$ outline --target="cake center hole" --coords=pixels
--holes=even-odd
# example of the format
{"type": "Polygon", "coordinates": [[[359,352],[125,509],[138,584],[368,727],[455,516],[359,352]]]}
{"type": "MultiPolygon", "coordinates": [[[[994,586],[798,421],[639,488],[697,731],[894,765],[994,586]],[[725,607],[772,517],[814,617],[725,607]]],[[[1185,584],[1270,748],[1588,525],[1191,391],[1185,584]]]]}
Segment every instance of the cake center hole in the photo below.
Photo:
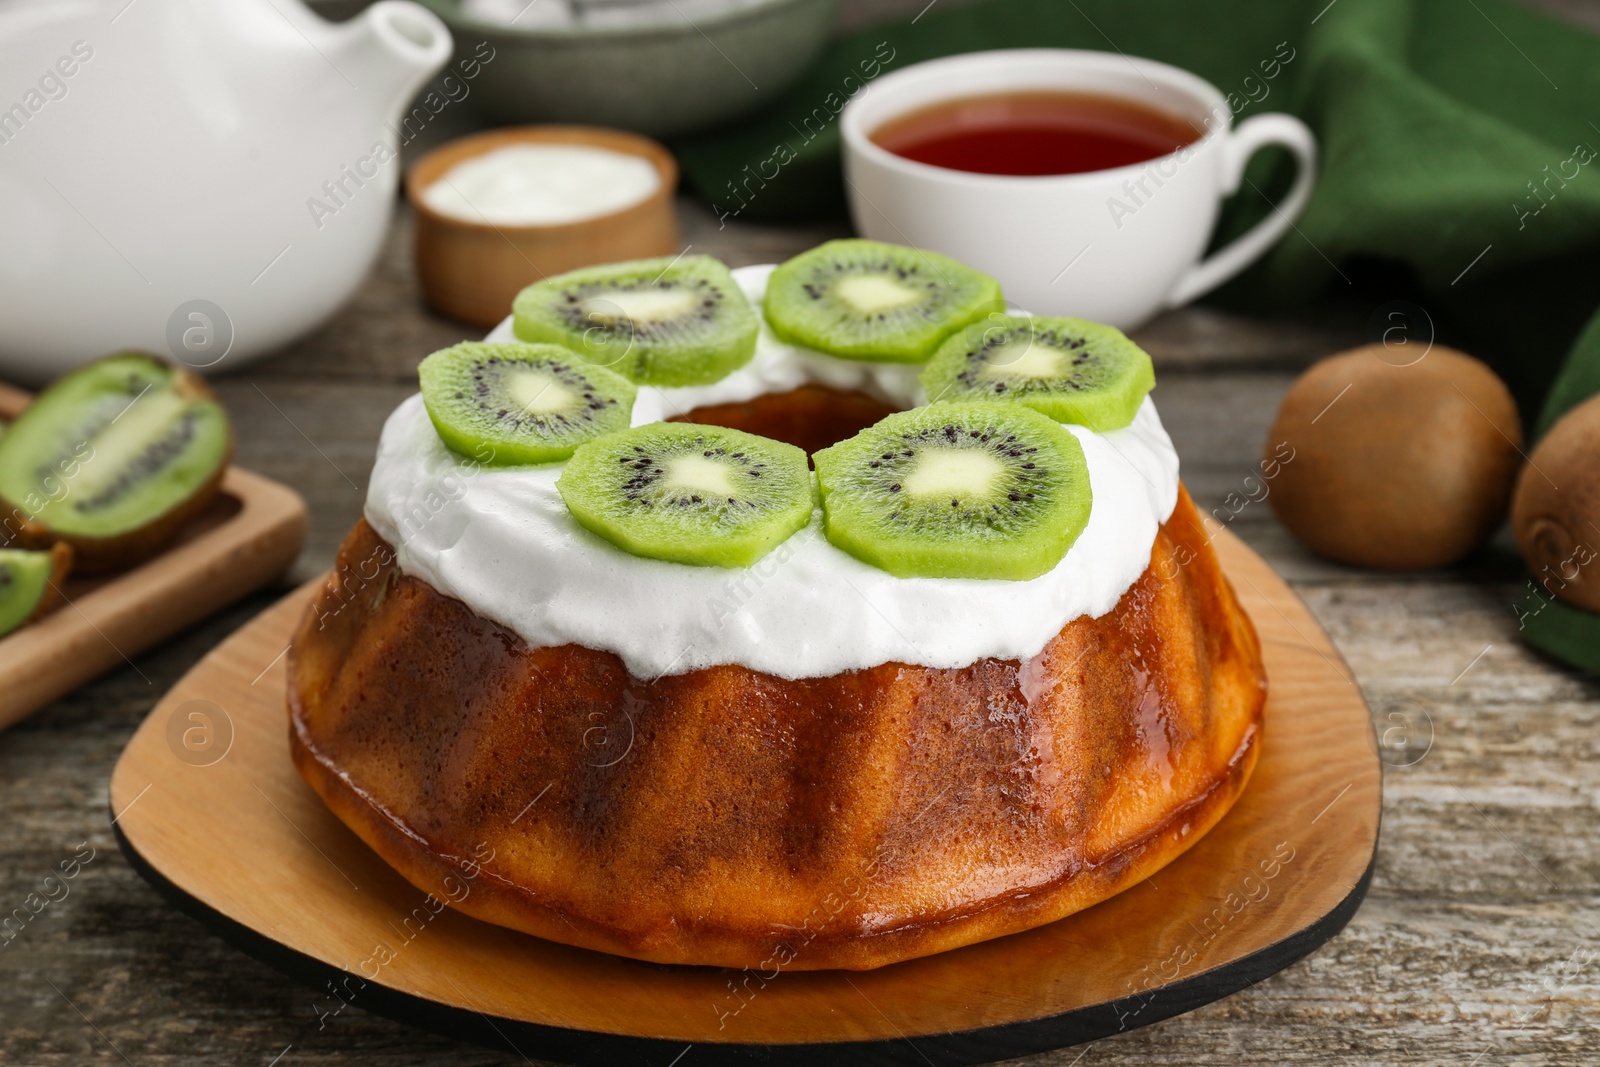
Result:
{"type": "Polygon", "coordinates": [[[787,392],[767,394],[744,402],[703,406],[669,420],[721,426],[756,434],[796,446],[810,454],[851,437],[899,409],[860,392],[815,385],[806,385],[787,392]]]}

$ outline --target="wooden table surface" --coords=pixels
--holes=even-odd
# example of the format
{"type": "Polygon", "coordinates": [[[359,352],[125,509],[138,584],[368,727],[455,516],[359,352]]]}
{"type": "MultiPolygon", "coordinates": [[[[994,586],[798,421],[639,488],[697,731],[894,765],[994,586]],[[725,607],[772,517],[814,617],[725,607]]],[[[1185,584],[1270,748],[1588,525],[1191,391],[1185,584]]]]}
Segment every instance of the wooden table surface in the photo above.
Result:
{"type": "MultiPolygon", "coordinates": [[[[1036,1064],[1568,1064],[1600,1062],[1600,851],[1594,847],[1600,824],[1600,685],[1519,645],[1511,603],[1522,580],[1507,536],[1455,571],[1401,576],[1357,572],[1317,561],[1291,540],[1264,503],[1252,503],[1229,524],[1294,584],[1341,649],[1371,705],[1375,729],[1387,739],[1383,837],[1370,897],[1346,931],[1310,958],[1238,995],[1163,1024],[1025,1061],[1036,1064]]],[[[0,1064],[188,1064],[513,1065],[523,1058],[454,1043],[354,1009],[320,1022],[311,991],[234,950],[161,901],[119,857],[108,823],[106,781],[123,744],[160,695],[210,648],[291,586],[328,568],[339,540],[359,514],[377,435],[388,412],[415,389],[414,366],[427,353],[472,333],[422,310],[410,261],[411,218],[403,206],[380,263],[353,303],[319,333],[280,355],[216,380],[239,425],[239,462],[298,488],[312,507],[310,543],[285,581],[52,706],[0,738],[0,914],[22,906],[64,859],[94,853],[67,891],[0,946],[0,1064]]],[[[1165,317],[1138,335],[1157,358],[1160,410],[1182,456],[1183,475],[1201,506],[1219,509],[1252,472],[1277,404],[1298,367],[1367,338],[1367,308],[1351,306],[1308,322],[1268,322],[1192,308],[1165,317]]],[[[681,204],[685,242],[737,265],[783,259],[838,231],[717,224],[702,207],[681,204]]],[[[1593,21],[1595,4],[1548,3],[1593,21]]],[[[249,834],[216,846],[249,850],[249,834]]]]}

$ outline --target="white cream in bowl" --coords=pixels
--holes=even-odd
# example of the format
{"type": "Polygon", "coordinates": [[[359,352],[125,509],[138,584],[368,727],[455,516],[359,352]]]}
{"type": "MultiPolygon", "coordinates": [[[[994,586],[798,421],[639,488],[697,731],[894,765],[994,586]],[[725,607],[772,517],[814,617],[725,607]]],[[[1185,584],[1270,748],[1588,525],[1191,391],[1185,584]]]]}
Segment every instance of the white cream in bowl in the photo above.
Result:
{"type": "Polygon", "coordinates": [[[654,164],[644,157],[589,145],[557,143],[528,143],[503,146],[458,162],[425,189],[422,198],[431,210],[458,220],[505,226],[559,225],[612,214],[645,201],[659,189],[662,180],[654,164]]]}

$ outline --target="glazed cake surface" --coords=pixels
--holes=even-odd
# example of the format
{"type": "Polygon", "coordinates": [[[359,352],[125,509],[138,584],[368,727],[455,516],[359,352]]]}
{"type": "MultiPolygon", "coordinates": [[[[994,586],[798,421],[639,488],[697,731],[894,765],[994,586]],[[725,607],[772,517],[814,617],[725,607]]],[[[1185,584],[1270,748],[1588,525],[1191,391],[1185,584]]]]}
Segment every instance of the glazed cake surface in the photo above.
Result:
{"type": "MultiPolygon", "coordinates": [[[[1029,581],[892,578],[833,547],[815,519],[751,568],[695,567],[632,556],[576,526],[554,489],[559,467],[481,468],[444,448],[415,396],[395,412],[385,429],[366,509],[297,632],[288,655],[291,749],[300,772],[336,815],[413,884],[438,896],[464,864],[479,872],[464,912],[551,940],[656,962],[776,969],[872,968],[1031,928],[1104,900],[1172,861],[1221,818],[1244,787],[1258,754],[1266,686],[1258,644],[1178,476],[1176,454],[1148,397],[1129,426],[1103,433],[1067,426],[1083,447],[1095,501],[1088,525],[1055,569],[1029,581]]],[[[925,403],[911,366],[847,362],[778,343],[764,325],[753,362],[711,386],[639,392],[633,423],[675,418],[735,427],[816,451],[898,410],[925,403]]],[[[767,268],[735,272],[751,301],[761,300],[767,268]]]]}
{"type": "Polygon", "coordinates": [[[291,743],[298,769],[338,816],[413,884],[436,894],[459,865],[494,850],[463,910],[479,918],[560,942],[660,962],[785,969],[870,968],[1038,926],[1107,898],[1180,855],[1224,814],[1245,784],[1258,753],[1265,684],[1256,636],[1218,565],[1186,493],[1157,536],[1146,573],[1107,615],[1071,621],[1029,661],[985,660],[957,670],[888,663],[823,679],[785,680],[730,664],[645,681],[630,675],[617,655],[576,646],[530,648],[514,634],[396,569],[393,549],[361,522],[300,628],[290,654],[291,743]]]}

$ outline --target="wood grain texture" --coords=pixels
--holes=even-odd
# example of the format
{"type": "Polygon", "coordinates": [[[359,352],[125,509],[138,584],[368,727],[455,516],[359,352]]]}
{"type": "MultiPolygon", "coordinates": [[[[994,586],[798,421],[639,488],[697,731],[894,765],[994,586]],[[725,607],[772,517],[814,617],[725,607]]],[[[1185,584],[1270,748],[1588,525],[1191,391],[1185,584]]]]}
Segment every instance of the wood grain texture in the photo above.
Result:
{"type": "MultiPolygon", "coordinates": [[[[113,775],[110,800],[126,843],[180,892],[293,951],[356,976],[340,1000],[362,1005],[361,975],[389,989],[498,1019],[692,1045],[891,1042],[916,1038],[941,1062],[991,1058],[981,1035],[957,1039],[938,1035],[999,1028],[1125,1000],[1105,1029],[1132,1028],[1169,1013],[1174,982],[1206,975],[1226,988],[1223,972],[1322,921],[1356,891],[1369,867],[1378,832],[1380,770],[1366,706],[1330,642],[1288,587],[1236,537],[1220,530],[1213,545],[1258,630],[1271,683],[1260,759],[1250,785],[1225,819],[1185,855],[1104,904],[1033,931],[866,973],[782,972],[770,980],[724,969],[655,966],[541,941],[435,908],[341,824],[300,779],[289,758],[281,653],[309,598],[309,586],[286,598],[218,648],[164,697],[130,742],[113,775]],[[174,740],[196,706],[232,743],[201,762],[174,740]]],[[[995,1035],[995,1052],[1039,1046],[995,1035]]]]}
{"type": "MultiPolygon", "coordinates": [[[[307,525],[305,504],[293,490],[236,466],[226,471],[218,498],[180,532],[172,545],[156,557],[122,573],[69,580],[62,591],[65,602],[50,615],[0,639],[0,730],[112,668],[131,664],[136,655],[278,577],[295,559],[304,543],[307,525]]],[[[0,384],[0,418],[14,419],[30,401],[28,393],[0,384]]]]}

